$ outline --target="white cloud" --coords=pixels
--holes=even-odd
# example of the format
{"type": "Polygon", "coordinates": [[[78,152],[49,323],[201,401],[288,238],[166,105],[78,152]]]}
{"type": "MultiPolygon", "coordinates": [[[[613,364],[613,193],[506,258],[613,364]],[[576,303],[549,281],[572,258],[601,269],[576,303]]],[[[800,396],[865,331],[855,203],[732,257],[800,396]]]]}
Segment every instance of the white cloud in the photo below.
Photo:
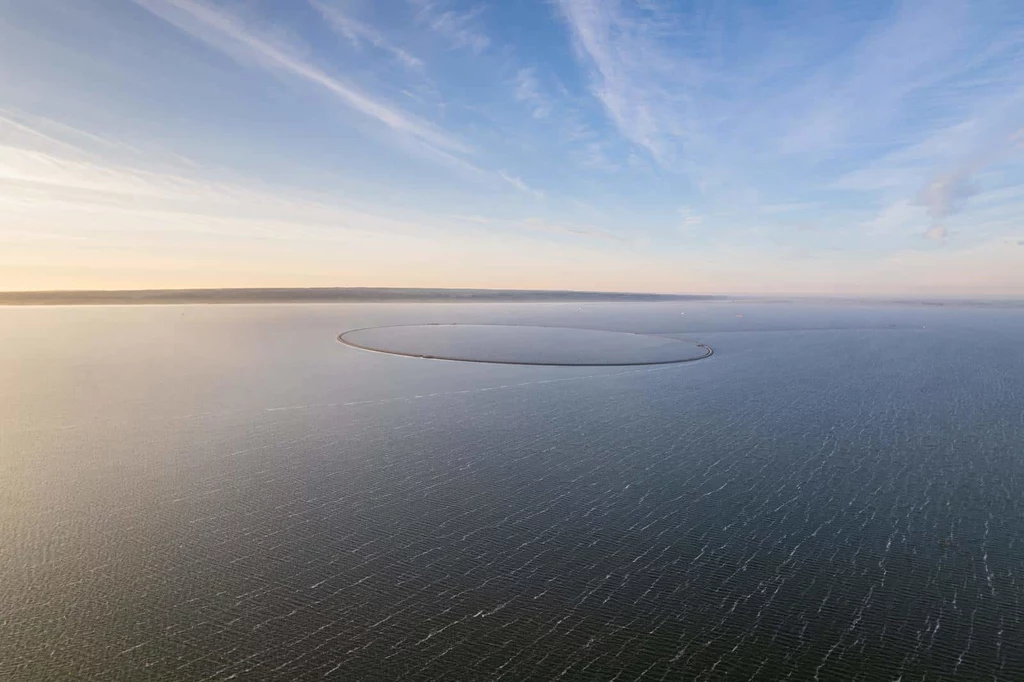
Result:
{"type": "Polygon", "coordinates": [[[520,191],[525,193],[530,194],[539,199],[544,199],[544,193],[529,186],[520,178],[509,174],[506,171],[502,170],[497,173],[502,179],[520,191]]]}
{"type": "MultiPolygon", "coordinates": [[[[772,259],[805,252],[827,262],[831,250],[849,255],[842,276],[902,247],[933,253],[957,252],[991,240],[1019,257],[1021,199],[1024,87],[1019,16],[965,1],[894,2],[888,10],[830,2],[768,8],[756,3],[679,3],[672,0],[550,0],[569,29],[582,75],[559,61],[561,48],[528,52],[529,45],[509,43],[522,33],[498,25],[497,3],[478,0],[407,0],[402,12],[386,15],[366,0],[313,0],[299,13],[266,12],[267,3],[230,0],[134,0],[162,20],[139,22],[138,12],[58,10],[20,18],[19,34],[68,31],[61,48],[39,44],[39,56],[12,42],[31,70],[0,106],[0,215],[62,210],[61,220],[78,213],[93,232],[109,216],[144,233],[152,226],[275,236],[320,230],[440,233],[451,226],[497,242],[530,231],[595,236],[616,215],[633,240],[648,235],[640,265],[677,255],[679,228],[703,233],[691,246],[693,259],[728,261],[712,244],[733,243],[762,269],[746,268],[748,280],[773,271],[772,259]],[[274,120],[285,138],[263,145],[260,120],[237,129],[238,140],[210,153],[225,163],[305,165],[285,183],[325,185],[337,177],[338,199],[273,187],[150,154],[153,143],[186,125],[208,131],[233,125],[238,106],[259,106],[276,92],[274,77],[286,81],[302,103],[324,106],[297,119],[274,120]],[[388,222],[398,209],[360,203],[378,180],[408,188],[422,181],[422,167],[371,154],[381,142],[413,156],[466,169],[488,187],[484,197],[449,177],[429,178],[430,198],[473,214],[438,222],[435,215],[388,222]],[[322,150],[309,166],[302,143],[290,148],[287,136],[331,122],[359,128],[338,139],[339,147],[359,134],[358,153],[371,167],[353,168],[353,157],[322,150]],[[118,131],[133,145],[21,116],[15,105],[118,131]],[[186,119],[145,107],[164,98],[189,110],[186,119]],[[526,206],[552,215],[533,219],[488,217],[491,211],[508,214],[526,206]],[[123,57],[151,40],[153,53],[136,64],[123,57]],[[130,25],[140,30],[125,45],[109,39],[130,25]],[[58,67],[74,49],[90,56],[62,71],[58,67]],[[368,192],[345,198],[346,177],[368,192]],[[577,194],[599,207],[586,212],[570,202],[577,194]],[[677,239],[657,228],[658,215],[671,222],[677,239]],[[402,67],[422,70],[428,54],[432,72],[403,73],[402,67]],[[255,153],[235,154],[243,137],[255,153]],[[251,69],[224,67],[224,55],[251,69]],[[157,62],[174,48],[181,61],[157,62]],[[465,160],[487,159],[484,172],[465,160]],[[482,30],[489,19],[495,30],[493,40],[482,30]],[[943,248],[927,248],[926,238],[944,242],[943,248]],[[372,81],[383,71],[398,82],[372,81]]],[[[255,165],[237,172],[283,177],[282,169],[255,165]]],[[[55,218],[39,231],[66,229],[55,218]]],[[[17,234],[31,234],[30,222],[20,222],[17,234]]]]}
{"type": "Polygon", "coordinates": [[[693,213],[689,207],[684,206],[679,209],[680,221],[679,228],[682,230],[687,230],[691,228],[697,227],[703,224],[703,217],[693,213]]]}
{"type": "MultiPolygon", "coordinates": [[[[632,3],[591,0],[556,0],[581,62],[589,74],[592,94],[621,136],[650,155],[663,169],[684,173],[705,198],[730,203],[750,187],[766,197],[779,193],[775,183],[788,176],[799,189],[790,195],[800,201],[800,190],[839,189],[870,193],[873,202],[911,201],[928,194],[921,189],[938,178],[963,176],[967,186],[978,166],[974,159],[994,146],[1024,145],[1022,137],[1005,142],[1009,133],[1020,129],[1019,111],[1024,99],[1024,69],[1020,69],[1020,24],[1007,20],[996,26],[993,17],[960,0],[897,4],[888,15],[866,20],[861,13],[823,4],[799,13],[762,11],[749,5],[682,5],[660,0],[632,3]]],[[[945,203],[955,210],[962,202],[945,203]]],[[[930,195],[941,202],[942,191],[930,195]]]]}
{"type": "Polygon", "coordinates": [[[336,7],[327,5],[319,0],[310,0],[311,4],[321,13],[331,27],[352,43],[356,48],[361,47],[364,42],[389,53],[405,66],[412,69],[421,69],[424,65],[420,59],[412,55],[404,49],[393,44],[389,41],[376,29],[346,14],[336,7]]]}
{"type": "Polygon", "coordinates": [[[449,3],[443,0],[409,0],[416,8],[419,21],[447,40],[452,49],[468,49],[476,54],[482,53],[490,44],[490,39],[477,25],[477,19],[484,7],[480,6],[469,12],[460,12],[448,8],[449,3]]]}
{"type": "Polygon", "coordinates": [[[324,90],[354,110],[378,121],[394,131],[412,137],[450,160],[455,160],[451,153],[469,153],[469,149],[464,143],[427,122],[380,101],[333,76],[296,54],[296,50],[255,32],[239,19],[197,0],[133,0],[139,4],[178,28],[241,61],[254,63],[265,69],[299,78],[324,90]]]}
{"type": "MultiPolygon", "coordinates": [[[[791,121],[785,134],[778,138],[778,149],[784,153],[807,154],[818,157],[831,150],[869,141],[881,132],[891,135],[891,127],[914,102],[912,98],[927,88],[943,82],[971,68],[971,60],[961,52],[966,36],[964,29],[969,13],[967,4],[959,0],[939,0],[929,3],[911,2],[897,3],[895,12],[870,24],[846,60],[835,58],[821,65],[803,85],[779,96],[776,106],[788,108],[791,121]]],[[[929,112],[918,112],[918,126],[934,125],[929,112]]]]}
{"type": "MultiPolygon", "coordinates": [[[[645,148],[658,160],[667,163],[671,162],[671,150],[666,135],[664,111],[671,104],[664,89],[671,61],[654,38],[652,24],[657,18],[628,16],[618,3],[605,3],[594,0],[559,0],[559,6],[570,28],[577,50],[590,69],[594,80],[593,92],[621,133],[632,142],[645,148]]],[[[687,70],[686,64],[677,64],[676,75],[687,70]]]]}
{"type": "Polygon", "coordinates": [[[140,219],[133,223],[133,228],[145,232],[150,224],[168,226],[176,222],[185,231],[218,231],[229,225],[241,236],[287,238],[297,236],[293,229],[318,229],[328,232],[364,232],[369,234],[410,230],[413,224],[352,208],[305,199],[260,187],[219,180],[204,179],[179,173],[161,172],[107,162],[101,158],[69,156],[28,149],[0,146],[0,201],[26,215],[43,216],[63,211],[76,211],[83,219],[74,223],[74,231],[81,235],[89,228],[104,230],[102,215],[153,219],[152,224],[140,219]]]}
{"type": "Polygon", "coordinates": [[[804,211],[816,208],[818,204],[811,202],[787,202],[789,203],[767,204],[759,206],[760,212],[770,215],[784,214],[804,211]]]}
{"type": "Polygon", "coordinates": [[[529,229],[552,233],[614,241],[623,241],[621,238],[611,232],[589,224],[580,224],[552,222],[539,218],[529,218],[518,223],[529,229]]]}
{"type": "MultiPolygon", "coordinates": [[[[148,154],[132,157],[133,164],[112,159],[109,151],[120,147],[120,141],[101,137],[104,146],[91,150],[83,147],[63,146],[66,139],[93,138],[93,134],[68,126],[56,127],[45,119],[32,119],[25,114],[17,127],[12,127],[6,118],[0,116],[0,140],[8,139],[10,130],[23,133],[34,132],[41,127],[60,131],[52,136],[26,135],[15,144],[0,144],[0,201],[10,217],[14,213],[33,224],[47,225],[53,215],[77,214],[80,218],[66,225],[64,217],[53,227],[81,237],[89,232],[107,232],[109,223],[130,224],[133,231],[145,232],[154,229],[168,231],[226,233],[257,238],[292,239],[301,236],[409,234],[420,230],[429,220],[405,220],[350,202],[317,199],[278,187],[272,187],[215,174],[191,161],[181,162],[173,155],[148,154]]],[[[7,227],[0,220],[0,235],[9,234],[7,227]]]]}
{"type": "Polygon", "coordinates": [[[517,230],[526,230],[536,232],[541,232],[591,238],[608,241],[625,241],[612,232],[589,223],[568,223],[560,221],[552,221],[539,217],[531,217],[519,220],[513,219],[504,219],[474,215],[452,215],[451,218],[463,222],[517,230]]]}
{"type": "MultiPolygon", "coordinates": [[[[60,145],[67,139],[88,134],[71,128],[54,135],[43,135],[27,116],[15,127],[0,116],[0,141],[16,132],[19,146],[0,144],[0,288],[240,286],[378,285],[382,283],[398,286],[533,286],[567,288],[578,272],[608,273],[621,256],[604,254],[602,245],[619,238],[594,225],[533,219],[499,218],[482,215],[447,216],[399,211],[331,196],[310,194],[217,175],[192,162],[179,164],[176,171],[160,171],[108,160],[105,152],[60,145]],[[590,240],[566,245],[541,234],[562,235],[590,240]],[[520,281],[522,265],[528,261],[537,280],[520,281]]],[[[134,162],[169,166],[174,162],[147,153],[134,162]]],[[[513,183],[535,192],[517,178],[504,174],[513,183]]]]}
{"type": "Polygon", "coordinates": [[[901,234],[924,230],[927,223],[921,207],[909,201],[897,201],[881,210],[875,217],[863,223],[861,227],[867,234],[875,236],[883,236],[901,234]]]}
{"type": "Polygon", "coordinates": [[[491,218],[474,214],[454,214],[449,217],[455,220],[479,224],[490,224],[495,221],[491,218]]]}
{"type": "Polygon", "coordinates": [[[594,170],[610,173],[621,170],[621,165],[611,159],[606,149],[606,144],[602,141],[592,141],[584,144],[580,150],[574,153],[577,161],[582,167],[594,170]]]}
{"type": "Polygon", "coordinates": [[[44,147],[82,155],[91,149],[100,149],[108,153],[135,156],[142,154],[141,150],[125,142],[85,131],[49,118],[27,114],[15,110],[0,108],[0,144],[7,143],[36,149],[42,141],[44,147]]]}
{"type": "Polygon", "coordinates": [[[953,214],[962,210],[968,199],[978,191],[967,174],[952,174],[936,180],[929,184],[922,190],[919,200],[921,204],[925,206],[932,219],[938,221],[946,218],[953,214]]]}
{"type": "Polygon", "coordinates": [[[540,91],[540,86],[533,68],[523,68],[518,71],[516,76],[514,93],[516,100],[530,105],[533,117],[538,119],[547,117],[551,111],[550,104],[540,91]]]}

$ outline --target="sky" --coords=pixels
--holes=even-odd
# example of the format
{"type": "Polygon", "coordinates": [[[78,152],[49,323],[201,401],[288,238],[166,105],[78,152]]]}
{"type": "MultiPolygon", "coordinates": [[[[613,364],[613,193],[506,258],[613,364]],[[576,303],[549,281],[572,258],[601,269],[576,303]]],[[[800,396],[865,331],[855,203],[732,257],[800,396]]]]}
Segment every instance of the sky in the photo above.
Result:
{"type": "Polygon", "coordinates": [[[769,294],[1024,296],[1024,15],[1017,0],[906,2],[674,2],[659,0],[0,0],[0,290],[314,286],[448,287],[769,294]]]}

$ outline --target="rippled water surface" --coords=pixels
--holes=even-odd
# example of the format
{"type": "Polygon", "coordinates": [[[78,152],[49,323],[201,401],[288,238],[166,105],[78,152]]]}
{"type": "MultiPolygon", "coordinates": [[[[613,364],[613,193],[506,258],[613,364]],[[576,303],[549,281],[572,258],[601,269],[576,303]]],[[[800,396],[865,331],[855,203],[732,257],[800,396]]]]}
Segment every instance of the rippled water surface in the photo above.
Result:
{"type": "Polygon", "coordinates": [[[821,306],[733,303],[594,303],[0,308],[0,679],[11,679],[663,680],[1024,680],[1024,313],[1019,309],[821,306]],[[698,362],[648,367],[527,367],[448,362],[370,353],[337,343],[339,332],[365,327],[453,322],[571,327],[668,335],[707,344],[716,354],[698,362]]]}

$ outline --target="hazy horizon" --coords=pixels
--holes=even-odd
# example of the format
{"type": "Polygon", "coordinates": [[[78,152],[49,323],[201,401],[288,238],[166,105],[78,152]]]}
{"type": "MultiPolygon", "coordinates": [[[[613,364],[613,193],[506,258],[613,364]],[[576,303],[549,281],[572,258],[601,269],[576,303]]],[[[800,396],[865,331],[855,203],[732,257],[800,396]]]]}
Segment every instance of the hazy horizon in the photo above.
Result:
{"type": "Polygon", "coordinates": [[[809,8],[801,3],[735,4],[566,0],[508,3],[472,0],[302,1],[130,0],[91,4],[50,1],[5,3],[0,52],[0,291],[365,286],[792,295],[1024,296],[1024,121],[1024,20],[1013,2],[873,2],[809,8]]]}
{"type": "Polygon", "coordinates": [[[709,292],[614,290],[453,287],[326,286],[318,287],[206,287],[127,289],[20,289],[0,290],[0,306],[9,305],[21,295],[31,297],[52,295],[54,304],[75,304],[74,298],[92,294],[112,297],[111,304],[119,304],[118,295],[126,295],[128,302],[137,299],[141,303],[160,303],[160,295],[171,295],[169,303],[174,305],[203,304],[205,300],[176,300],[172,294],[194,295],[207,294],[218,303],[244,303],[246,295],[257,295],[261,292],[295,295],[290,298],[255,300],[255,303],[317,302],[322,299],[326,303],[361,300],[386,302],[392,300],[399,302],[420,300],[429,301],[436,299],[440,301],[459,301],[441,294],[450,293],[472,294],[466,300],[494,301],[487,296],[506,294],[509,301],[543,302],[530,295],[548,295],[551,302],[605,302],[617,300],[643,302],[649,297],[649,302],[666,301],[717,301],[742,300],[765,303],[784,302],[884,303],[888,302],[917,304],[933,302],[966,303],[1002,302],[1024,303],[1024,298],[1014,294],[987,294],[975,295],[968,293],[937,295],[915,294],[844,294],[784,292],[766,294],[751,292],[709,292]],[[366,293],[366,298],[345,299],[344,293],[366,293]],[[317,299],[316,293],[338,293],[340,297],[317,299]],[[390,296],[398,293],[415,294],[410,298],[390,296]],[[146,293],[154,295],[153,300],[145,298],[146,293]]]}

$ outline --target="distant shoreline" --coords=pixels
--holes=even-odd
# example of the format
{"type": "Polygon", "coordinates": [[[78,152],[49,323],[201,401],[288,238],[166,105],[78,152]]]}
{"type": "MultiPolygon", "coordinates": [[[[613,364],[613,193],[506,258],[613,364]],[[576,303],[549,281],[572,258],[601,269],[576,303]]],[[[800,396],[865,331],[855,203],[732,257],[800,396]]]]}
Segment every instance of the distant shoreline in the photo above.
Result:
{"type": "Polygon", "coordinates": [[[0,292],[0,305],[136,305],[191,304],[385,302],[651,302],[728,300],[732,297],[712,295],[661,294],[530,290],[379,288],[264,288],[260,289],[205,289],[106,291],[102,290],[82,291],[46,291],[0,292]]]}
{"type": "Polygon", "coordinates": [[[723,302],[768,304],[891,305],[947,307],[1024,308],[1024,298],[956,298],[895,296],[891,297],[740,295],[702,294],[671,294],[553,290],[452,289],[338,287],[334,288],[212,288],[196,289],[0,291],[0,306],[174,305],[211,304],[362,303],[383,303],[532,302],[572,303],[603,302],[723,302]]]}

